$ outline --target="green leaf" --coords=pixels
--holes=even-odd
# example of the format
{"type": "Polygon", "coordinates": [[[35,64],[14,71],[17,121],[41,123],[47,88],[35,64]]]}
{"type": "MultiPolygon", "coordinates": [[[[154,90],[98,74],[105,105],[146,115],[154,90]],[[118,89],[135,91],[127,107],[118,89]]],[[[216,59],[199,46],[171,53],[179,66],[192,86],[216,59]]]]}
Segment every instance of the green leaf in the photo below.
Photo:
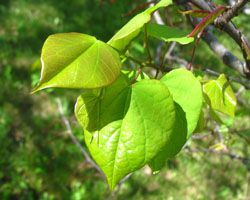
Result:
{"type": "Polygon", "coordinates": [[[84,128],[90,132],[95,132],[102,128],[108,124],[116,120],[120,120],[123,116],[126,102],[129,91],[129,83],[127,80],[127,75],[122,73],[117,80],[111,85],[105,88],[93,90],[84,93],[78,97],[77,102],[75,108],[75,114],[79,122],[84,128]]]}
{"type": "Polygon", "coordinates": [[[159,3],[154,6],[149,8],[143,12],[137,15],[133,18],[115,34],[108,42],[109,46],[110,45],[121,52],[125,50],[131,41],[140,33],[141,29],[144,25],[145,24],[149,22],[151,18],[151,14],[156,10],[161,7],[166,7],[171,4],[172,4],[172,0],[161,0],[159,3]]]}
{"type": "Polygon", "coordinates": [[[154,174],[159,172],[159,171],[165,164],[167,160],[173,157],[178,153],[180,152],[183,146],[186,142],[187,134],[187,122],[185,113],[179,104],[175,102],[174,105],[175,105],[176,115],[176,119],[173,132],[170,139],[169,140],[165,145],[163,149],[155,156],[153,160],[148,163],[154,174]]]}
{"type": "Polygon", "coordinates": [[[190,43],[194,41],[194,38],[192,37],[188,38],[188,32],[183,30],[181,30],[168,26],[157,24],[148,24],[147,27],[147,31],[148,35],[152,36],[165,41],[166,42],[176,41],[177,42],[181,44],[186,44],[190,43]]]}
{"type": "Polygon", "coordinates": [[[202,106],[202,90],[201,85],[197,78],[189,71],[185,69],[181,68],[180,69],[176,69],[170,72],[164,76],[161,80],[168,88],[169,89],[173,96],[174,101],[180,105],[186,114],[187,123],[188,129],[187,138],[189,138],[191,134],[195,129],[197,125],[199,118],[202,106]]]}
{"type": "Polygon", "coordinates": [[[203,89],[206,102],[211,106],[211,108],[215,110],[225,114],[231,117],[235,117],[235,111],[237,103],[237,100],[235,95],[225,75],[221,74],[217,80],[213,80],[203,85],[203,89]]]}
{"type": "Polygon", "coordinates": [[[159,171],[163,167],[167,160],[179,153],[185,143],[195,129],[199,120],[201,110],[202,106],[202,93],[201,86],[198,80],[191,72],[184,69],[176,69],[165,75],[161,80],[168,88],[173,97],[175,103],[176,113],[176,119],[172,136],[169,141],[164,147],[162,151],[149,163],[149,165],[154,173],[159,171]]]}
{"type": "Polygon", "coordinates": [[[36,59],[35,61],[31,66],[31,70],[30,68],[31,72],[40,71],[42,66],[41,67],[41,62],[40,58],[36,59]]]}
{"type": "MultiPolygon", "coordinates": [[[[120,76],[118,80],[113,84],[105,89],[105,94],[96,102],[100,106],[95,106],[91,103],[89,112],[87,118],[94,119],[98,116],[98,123],[92,124],[89,119],[85,132],[85,140],[92,156],[104,172],[107,178],[111,190],[113,190],[117,183],[128,174],[142,167],[155,157],[157,153],[161,150],[171,137],[175,120],[175,110],[173,101],[166,86],[159,81],[155,80],[143,80],[132,85],[124,87],[124,83],[126,83],[126,78],[120,76]]],[[[89,100],[85,93],[78,98],[75,112],[79,121],[84,121],[82,124],[86,124],[84,118],[81,112],[87,110],[89,100]]]]}
{"type": "Polygon", "coordinates": [[[205,124],[205,121],[204,114],[203,110],[201,110],[200,115],[196,128],[194,132],[197,133],[201,132],[204,128],[205,124]]]}
{"type": "Polygon", "coordinates": [[[42,89],[51,87],[74,88],[97,88],[106,86],[112,83],[120,74],[121,64],[119,54],[109,46],[103,42],[97,40],[93,37],[88,35],[77,33],[60,33],[48,37],[44,44],[41,55],[42,65],[41,79],[37,86],[33,89],[32,93],[42,89]]]}
{"type": "MultiPolygon", "coordinates": [[[[122,73],[126,75],[127,76],[125,76],[128,82],[131,83],[135,78],[137,76],[138,70],[129,70],[125,71],[127,70],[122,70],[122,73]]],[[[146,74],[143,72],[141,72],[137,78],[136,80],[137,82],[142,80],[145,79],[150,79],[147,74],[146,74]]]]}

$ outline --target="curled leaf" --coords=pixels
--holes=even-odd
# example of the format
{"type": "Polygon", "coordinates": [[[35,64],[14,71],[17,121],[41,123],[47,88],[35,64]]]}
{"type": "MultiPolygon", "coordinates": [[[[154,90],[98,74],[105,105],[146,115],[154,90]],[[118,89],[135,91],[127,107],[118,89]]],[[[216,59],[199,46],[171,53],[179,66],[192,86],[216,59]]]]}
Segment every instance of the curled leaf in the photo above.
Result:
{"type": "Polygon", "coordinates": [[[180,11],[182,14],[189,15],[193,17],[205,17],[209,15],[210,13],[210,11],[204,10],[190,10],[186,11],[182,12],[184,11],[180,11]]]}
{"type": "Polygon", "coordinates": [[[213,80],[203,85],[203,89],[205,100],[211,107],[213,109],[220,112],[225,114],[231,117],[235,117],[235,110],[237,102],[236,96],[235,95],[225,75],[221,74],[217,80],[213,80]]]}
{"type": "Polygon", "coordinates": [[[201,21],[190,34],[188,37],[193,37],[195,36],[201,31],[208,25],[212,22],[222,13],[226,10],[226,7],[224,6],[222,6],[218,8],[212,12],[201,21]]]}

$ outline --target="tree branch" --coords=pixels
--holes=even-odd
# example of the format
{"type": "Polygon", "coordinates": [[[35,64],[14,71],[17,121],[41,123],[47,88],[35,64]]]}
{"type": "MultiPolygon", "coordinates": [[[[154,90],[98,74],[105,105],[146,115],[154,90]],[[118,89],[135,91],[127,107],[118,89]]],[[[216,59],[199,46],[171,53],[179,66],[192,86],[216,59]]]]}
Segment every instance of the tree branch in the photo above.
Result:
{"type": "Polygon", "coordinates": [[[61,100],[60,98],[56,98],[56,99],[58,106],[59,112],[64,123],[67,129],[67,132],[70,137],[75,145],[77,146],[83,155],[87,162],[91,164],[93,167],[99,171],[103,178],[105,178],[105,176],[104,174],[98,165],[92,160],[88,154],[84,149],[82,146],[73,134],[71,127],[69,122],[64,115],[63,109],[62,106],[61,100]]]}
{"type": "Polygon", "coordinates": [[[196,140],[200,140],[210,136],[214,134],[213,130],[212,132],[211,130],[209,133],[202,135],[192,135],[191,138],[196,140]]]}
{"type": "MultiPolygon", "coordinates": [[[[242,11],[244,14],[249,15],[250,15],[250,6],[246,4],[243,8],[242,11]]],[[[236,0],[225,0],[223,1],[232,6],[236,4],[236,0]]]]}
{"type": "MultiPolygon", "coordinates": [[[[207,43],[212,51],[228,66],[238,72],[244,77],[245,77],[250,80],[250,60],[247,59],[247,56],[242,46],[242,37],[245,38],[242,35],[231,22],[230,22],[225,25],[223,30],[231,37],[235,40],[242,50],[243,55],[245,59],[245,62],[242,61],[235,56],[225,47],[218,41],[216,37],[212,34],[211,29],[212,26],[208,26],[204,29],[207,33],[206,35],[202,35],[202,39],[207,43]]],[[[201,9],[204,10],[213,11],[213,7],[209,4],[208,5],[208,1],[200,0],[190,0],[190,1],[201,9]]],[[[189,10],[193,8],[184,0],[174,0],[177,5],[182,7],[186,10],[189,10]]],[[[193,26],[194,26],[199,23],[199,22],[198,18],[192,18],[188,16],[187,17],[188,19],[193,26]]]]}
{"type": "Polygon", "coordinates": [[[242,157],[232,152],[227,151],[227,152],[220,151],[212,149],[191,149],[191,148],[187,146],[185,149],[187,149],[191,152],[199,152],[214,153],[221,155],[229,156],[232,159],[236,159],[242,162],[242,164],[244,164],[247,168],[249,172],[250,170],[250,160],[247,158],[242,157]]]}
{"type": "Polygon", "coordinates": [[[129,179],[132,175],[134,173],[131,173],[129,174],[125,177],[116,185],[118,185],[117,189],[105,200],[116,199],[116,196],[119,192],[123,183],[129,179]]]}
{"type": "Polygon", "coordinates": [[[233,18],[238,15],[238,14],[243,7],[250,1],[248,0],[242,0],[240,1],[230,8],[228,9],[220,16],[215,20],[215,25],[217,26],[221,26],[221,27],[225,25],[227,23],[233,18]]]}
{"type": "Polygon", "coordinates": [[[225,47],[221,44],[213,34],[210,31],[206,33],[208,34],[202,36],[202,39],[208,44],[210,48],[226,65],[235,70],[239,72],[242,76],[246,77],[250,74],[247,73],[248,70],[247,70],[244,62],[240,60],[236,57],[225,47]]]}
{"type": "MultiPolygon", "coordinates": [[[[235,40],[235,41],[241,49],[243,49],[242,44],[242,35],[235,27],[231,22],[225,23],[223,27],[215,22],[214,25],[216,28],[223,29],[223,31],[227,33],[231,38],[235,40]]],[[[243,51],[242,51],[244,59],[245,59],[245,63],[244,64],[241,60],[241,66],[237,67],[240,70],[236,70],[242,73],[240,74],[250,79],[250,60],[247,59],[247,56],[245,52],[243,51]]],[[[206,10],[213,11],[213,10],[212,6],[208,5],[204,0],[190,0],[190,1],[201,9],[206,10]]],[[[238,9],[239,7],[240,9],[243,4],[240,4],[240,6],[238,5],[236,10],[235,8],[235,12],[237,11],[238,13],[238,9]]],[[[245,5],[246,0],[242,0],[244,4],[245,5]]],[[[246,43],[249,48],[249,45],[247,41],[246,42],[246,43]]],[[[176,0],[177,2],[181,0],[176,0]]],[[[183,1],[180,2],[184,3],[183,1]]],[[[232,68],[236,69],[235,67],[232,68]]],[[[247,0],[248,2],[250,1],[248,0],[247,0]]],[[[217,40],[216,37],[215,39],[217,40]]],[[[236,58],[235,55],[234,57],[236,58]]],[[[230,67],[232,67],[231,65],[230,67]]]]}

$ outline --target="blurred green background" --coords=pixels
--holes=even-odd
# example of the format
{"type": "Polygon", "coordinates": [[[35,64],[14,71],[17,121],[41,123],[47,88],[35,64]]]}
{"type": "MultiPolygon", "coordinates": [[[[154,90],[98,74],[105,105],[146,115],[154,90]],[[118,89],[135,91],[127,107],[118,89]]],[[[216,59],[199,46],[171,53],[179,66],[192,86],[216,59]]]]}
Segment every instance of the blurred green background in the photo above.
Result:
{"type": "MultiPolygon", "coordinates": [[[[77,96],[81,94],[81,90],[55,89],[49,89],[30,95],[31,88],[38,82],[40,76],[39,59],[43,43],[50,34],[62,32],[79,32],[93,35],[101,40],[106,41],[136,13],[126,16],[126,14],[145,1],[137,0],[105,0],[0,0],[0,160],[0,200],[49,200],[114,199],[158,200],[165,199],[173,200],[202,199],[250,199],[250,193],[249,189],[250,175],[245,165],[240,161],[227,156],[214,153],[195,152],[184,150],[174,158],[168,161],[163,170],[158,175],[152,175],[148,167],[138,170],[121,186],[120,191],[112,197],[106,182],[94,168],[85,161],[81,153],[66,133],[66,127],[61,119],[56,101],[57,96],[61,99],[65,116],[69,119],[73,133],[85,148],[83,132],[74,116],[74,106],[77,96]]],[[[227,147],[242,157],[249,158],[250,148],[250,113],[249,109],[250,101],[249,91],[243,91],[239,96],[241,100],[237,109],[235,120],[223,117],[225,124],[221,128],[227,147]]],[[[205,67],[236,76],[238,75],[226,67],[209,49],[204,42],[200,42],[195,58],[194,63],[199,68],[205,67]]],[[[189,148],[206,149],[219,143],[219,139],[215,134],[200,140],[190,140],[188,144],[189,148]]],[[[169,10],[172,15],[173,22],[176,26],[192,29],[185,24],[185,18],[178,12],[176,7],[172,6],[169,10]]],[[[249,22],[249,16],[243,15],[234,20],[250,41],[249,22]]],[[[190,60],[193,44],[183,47],[176,45],[176,51],[180,57],[190,60]]],[[[240,51],[230,39],[218,32],[217,35],[224,44],[237,55],[241,56],[240,51]]],[[[134,55],[143,58],[145,54],[140,37],[138,42],[133,42],[131,51],[134,55]]],[[[154,53],[159,41],[150,38],[151,50],[154,53]]],[[[202,134],[206,134],[215,128],[214,124],[208,121],[207,127],[202,134]]],[[[233,87],[236,93],[241,86],[236,83],[232,83],[233,87]]]]}

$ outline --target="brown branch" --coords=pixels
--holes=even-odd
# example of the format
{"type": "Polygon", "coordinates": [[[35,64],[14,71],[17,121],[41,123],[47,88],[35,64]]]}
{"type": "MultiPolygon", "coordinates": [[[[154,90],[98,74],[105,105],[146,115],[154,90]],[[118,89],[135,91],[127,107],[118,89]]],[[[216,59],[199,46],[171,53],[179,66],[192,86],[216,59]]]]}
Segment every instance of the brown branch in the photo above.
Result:
{"type": "Polygon", "coordinates": [[[243,7],[249,2],[250,2],[250,0],[242,0],[240,1],[233,6],[232,6],[228,9],[219,17],[215,20],[215,25],[217,26],[221,26],[221,27],[225,25],[227,23],[233,18],[238,15],[238,14],[243,7]]]}
{"type": "Polygon", "coordinates": [[[206,33],[208,34],[202,36],[202,39],[208,44],[210,48],[226,65],[235,70],[239,72],[242,76],[247,77],[248,75],[246,72],[245,66],[244,62],[240,60],[229,51],[225,46],[221,44],[213,34],[210,31],[206,33]]]}
{"type": "Polygon", "coordinates": [[[137,72],[135,77],[134,78],[131,82],[130,85],[133,85],[136,81],[139,76],[142,72],[143,66],[140,66],[137,72]]]}
{"type": "MultiPolygon", "coordinates": [[[[231,37],[238,45],[241,49],[243,49],[242,44],[242,35],[231,22],[225,23],[223,27],[221,25],[217,25],[217,22],[215,22],[214,25],[217,28],[221,29],[231,37]]],[[[245,60],[244,64],[241,60],[241,64],[238,61],[238,64],[240,64],[238,67],[236,67],[235,63],[233,68],[240,72],[241,74],[249,79],[250,79],[250,62],[247,58],[246,52],[242,50],[243,56],[245,60]]],[[[201,9],[206,10],[213,11],[213,10],[212,6],[208,5],[204,0],[190,0],[190,2],[191,2],[201,9]]],[[[181,0],[175,0],[181,4],[185,5],[185,2],[181,0]]],[[[228,64],[223,60],[225,64],[229,65],[228,64]]],[[[249,48],[249,45],[246,41],[246,43],[248,46],[249,48]]],[[[246,1],[244,0],[243,0],[244,2],[246,1]]],[[[234,58],[236,58],[235,55],[234,58]]],[[[232,66],[233,65],[229,66],[232,67],[232,66]]],[[[245,2],[244,5],[246,4],[245,2]]],[[[237,10],[238,12],[238,9],[236,9],[237,10]]]]}

